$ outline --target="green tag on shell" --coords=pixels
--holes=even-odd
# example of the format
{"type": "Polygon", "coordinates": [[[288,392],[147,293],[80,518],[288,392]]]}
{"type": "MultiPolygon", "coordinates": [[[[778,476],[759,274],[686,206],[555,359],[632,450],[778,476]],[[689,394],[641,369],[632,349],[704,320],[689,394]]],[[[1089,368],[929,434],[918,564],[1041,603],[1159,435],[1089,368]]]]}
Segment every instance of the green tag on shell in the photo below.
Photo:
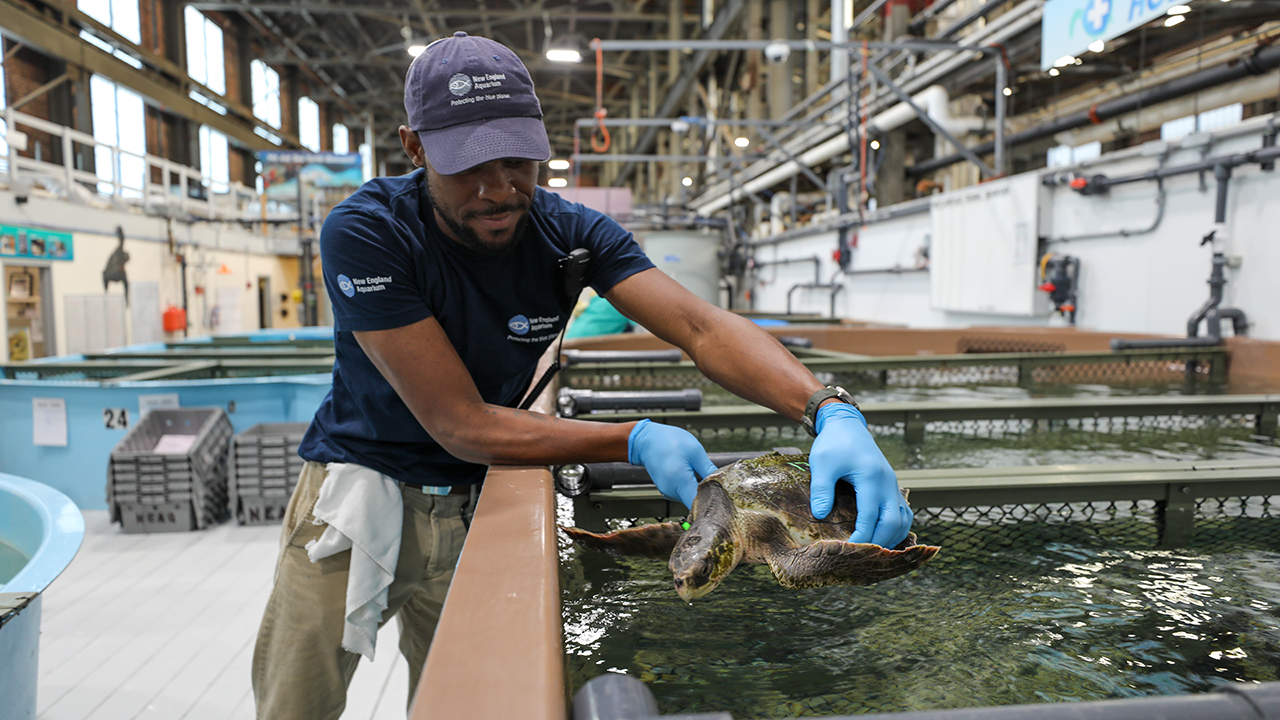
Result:
{"type": "Polygon", "coordinates": [[[686,521],[682,521],[681,525],[683,530],[688,530],[690,526],[690,523],[686,521]]]}

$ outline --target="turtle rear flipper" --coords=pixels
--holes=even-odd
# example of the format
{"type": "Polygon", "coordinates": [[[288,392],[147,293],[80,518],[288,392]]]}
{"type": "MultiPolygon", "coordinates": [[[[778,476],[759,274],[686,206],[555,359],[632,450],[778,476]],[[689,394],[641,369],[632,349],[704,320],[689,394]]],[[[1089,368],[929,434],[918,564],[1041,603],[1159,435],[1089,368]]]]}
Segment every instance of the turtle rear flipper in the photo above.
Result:
{"type": "Polygon", "coordinates": [[[576,528],[560,527],[572,540],[585,547],[617,556],[631,556],[646,557],[663,560],[668,559],[684,531],[679,523],[667,522],[646,525],[600,534],[576,528]]]}
{"type": "Polygon", "coordinates": [[[940,548],[936,546],[915,545],[902,550],[893,550],[869,543],[851,543],[832,540],[823,540],[809,545],[774,553],[768,562],[779,584],[789,588],[807,588],[837,585],[868,585],[902,575],[918,568],[934,556],[940,548]]]}

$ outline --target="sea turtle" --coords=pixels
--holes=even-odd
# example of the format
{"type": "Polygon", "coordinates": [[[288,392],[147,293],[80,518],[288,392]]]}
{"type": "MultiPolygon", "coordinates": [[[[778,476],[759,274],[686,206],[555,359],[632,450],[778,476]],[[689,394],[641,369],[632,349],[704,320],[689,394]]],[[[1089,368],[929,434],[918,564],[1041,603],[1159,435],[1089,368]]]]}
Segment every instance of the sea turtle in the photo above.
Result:
{"type": "Polygon", "coordinates": [[[687,602],[710,592],[741,562],[767,563],[781,586],[792,588],[871,584],[910,572],[931,559],[940,547],[917,544],[914,533],[891,550],[871,543],[848,543],[857,513],[854,488],[848,483],[838,481],[833,509],[825,520],[815,520],[810,513],[810,474],[807,456],[774,453],[737,462],[706,477],[700,484],[686,523],[664,522],[599,534],[575,528],[561,528],[579,545],[620,556],[638,556],[669,560],[676,591],[687,602]]]}

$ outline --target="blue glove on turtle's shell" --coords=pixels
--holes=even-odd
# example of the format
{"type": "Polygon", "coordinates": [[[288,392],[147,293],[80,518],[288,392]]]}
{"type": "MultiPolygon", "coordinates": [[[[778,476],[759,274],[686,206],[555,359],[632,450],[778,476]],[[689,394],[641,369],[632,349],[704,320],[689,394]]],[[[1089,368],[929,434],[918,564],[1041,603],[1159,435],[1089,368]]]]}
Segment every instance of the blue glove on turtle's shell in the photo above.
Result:
{"type": "Polygon", "coordinates": [[[643,466],[663,496],[691,508],[700,479],[716,472],[718,468],[710,460],[704,448],[692,434],[682,428],[654,423],[647,419],[639,422],[630,433],[628,440],[628,460],[631,464],[643,466]]]}
{"type": "Polygon", "coordinates": [[[824,519],[833,507],[836,481],[846,481],[853,485],[856,493],[857,515],[854,531],[848,541],[855,543],[873,543],[886,548],[893,548],[906,538],[913,521],[913,514],[901,492],[894,472],[868,430],[865,418],[857,408],[849,404],[832,402],[817,410],[815,427],[818,433],[809,454],[811,477],[811,511],[815,519],[824,519]]]}

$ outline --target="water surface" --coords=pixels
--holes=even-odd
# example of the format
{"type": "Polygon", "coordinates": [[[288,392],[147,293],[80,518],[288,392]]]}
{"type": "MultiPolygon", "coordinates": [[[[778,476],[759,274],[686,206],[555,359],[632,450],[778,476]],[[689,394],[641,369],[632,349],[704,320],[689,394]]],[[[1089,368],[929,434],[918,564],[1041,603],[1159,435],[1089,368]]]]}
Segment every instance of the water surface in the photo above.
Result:
{"type": "Polygon", "coordinates": [[[1085,524],[1024,523],[972,533],[972,526],[916,524],[923,540],[943,544],[939,558],[914,573],[873,586],[796,590],[780,589],[764,566],[740,566],[717,591],[689,605],[675,595],[664,562],[615,559],[571,548],[564,551],[564,609],[568,670],[574,688],[610,669],[636,676],[649,684],[663,713],[724,711],[738,718],[775,718],[1089,700],[1205,691],[1220,683],[1275,681],[1280,663],[1280,545],[1275,534],[1223,531],[1246,539],[1228,549],[1155,550],[1114,543],[1085,524]]]}

